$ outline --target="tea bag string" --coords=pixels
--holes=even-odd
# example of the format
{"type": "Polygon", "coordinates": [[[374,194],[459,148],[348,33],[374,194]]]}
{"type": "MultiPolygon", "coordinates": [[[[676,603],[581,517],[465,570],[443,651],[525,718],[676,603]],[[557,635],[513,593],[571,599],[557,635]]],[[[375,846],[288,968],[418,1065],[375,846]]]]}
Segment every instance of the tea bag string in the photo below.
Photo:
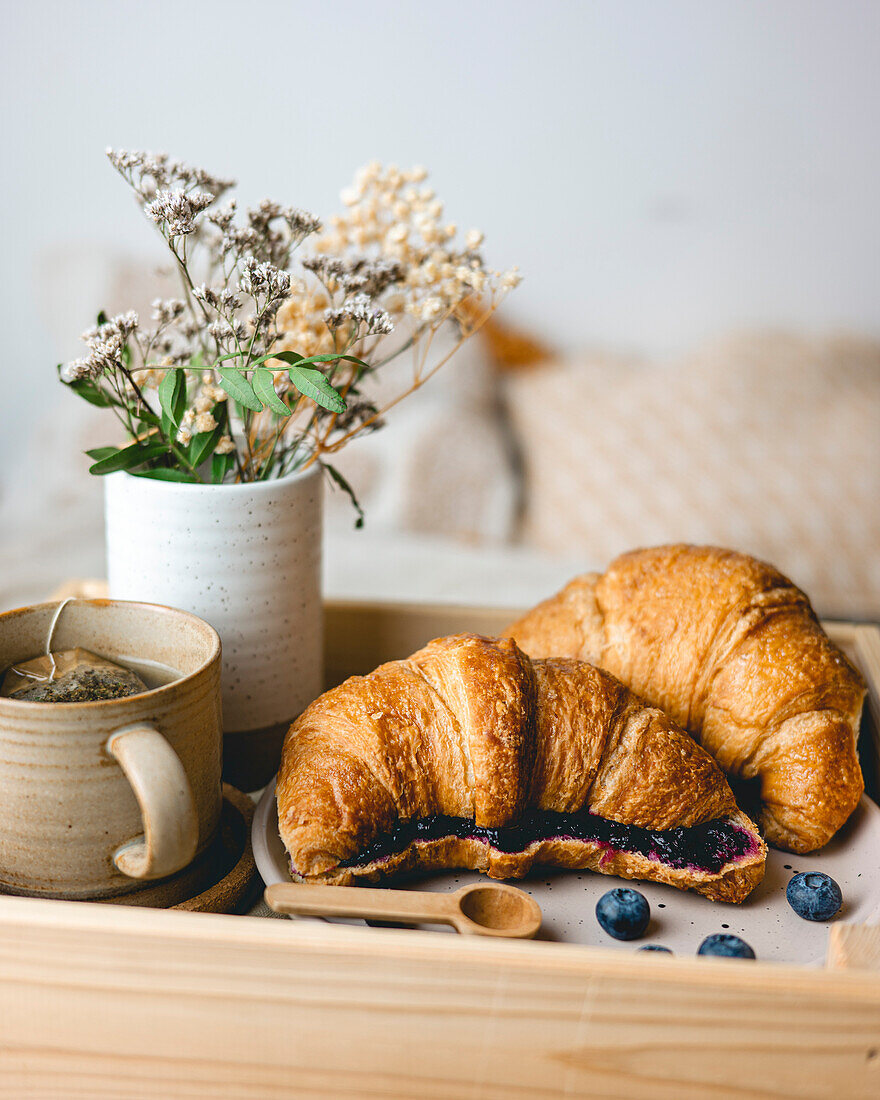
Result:
{"type": "Polygon", "coordinates": [[[54,679],[56,670],[56,664],[52,649],[52,643],[56,628],[61,614],[66,606],[73,601],[76,597],[68,597],[61,601],[55,611],[50,624],[46,643],[45,654],[51,662],[51,672],[49,677],[50,681],[54,679]]]}

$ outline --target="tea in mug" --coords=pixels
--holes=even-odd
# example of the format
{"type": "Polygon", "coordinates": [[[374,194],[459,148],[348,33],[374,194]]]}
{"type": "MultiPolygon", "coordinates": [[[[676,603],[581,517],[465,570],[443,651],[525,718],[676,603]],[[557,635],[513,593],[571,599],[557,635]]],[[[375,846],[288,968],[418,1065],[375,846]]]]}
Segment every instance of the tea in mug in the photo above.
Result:
{"type": "Polygon", "coordinates": [[[16,664],[7,670],[0,688],[0,696],[24,701],[70,703],[122,698],[146,691],[177,678],[176,671],[145,661],[144,676],[130,668],[81,648],[75,648],[56,652],[16,664]]]}

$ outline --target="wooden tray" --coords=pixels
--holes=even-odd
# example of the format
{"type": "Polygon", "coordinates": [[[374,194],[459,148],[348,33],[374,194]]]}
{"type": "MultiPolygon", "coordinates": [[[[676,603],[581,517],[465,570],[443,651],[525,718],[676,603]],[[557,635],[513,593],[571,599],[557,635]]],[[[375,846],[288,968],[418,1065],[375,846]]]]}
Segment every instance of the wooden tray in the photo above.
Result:
{"type": "MultiPolygon", "coordinates": [[[[832,925],[827,969],[817,971],[768,963],[627,954],[595,948],[540,942],[508,943],[415,931],[362,928],[19,898],[0,898],[0,1096],[55,1098],[164,1098],[399,1097],[476,1100],[586,1097],[667,1100],[873,1099],[880,1094],[880,977],[880,928],[832,925]]],[[[327,608],[327,669],[330,682],[412,650],[432,636],[464,629],[493,633],[511,619],[514,611],[335,603],[327,608]]],[[[825,624],[872,681],[865,750],[873,754],[880,722],[880,631],[867,625],[825,624]]],[[[865,760],[869,774],[876,775],[876,753],[865,760]]]]}

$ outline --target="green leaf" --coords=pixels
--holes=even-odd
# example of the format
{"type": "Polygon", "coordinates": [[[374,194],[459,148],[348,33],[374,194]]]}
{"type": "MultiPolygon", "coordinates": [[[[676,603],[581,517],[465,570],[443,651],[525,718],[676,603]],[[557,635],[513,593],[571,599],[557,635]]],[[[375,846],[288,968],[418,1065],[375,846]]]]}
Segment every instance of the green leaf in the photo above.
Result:
{"type": "Polygon", "coordinates": [[[91,382],[80,381],[69,384],[71,389],[79,396],[94,406],[103,408],[110,407],[117,403],[109,398],[102,390],[91,382]]]}
{"type": "Polygon", "coordinates": [[[61,376],[63,365],[57,364],[56,370],[61,381],[79,396],[91,404],[100,407],[109,407],[118,403],[114,401],[90,379],[82,379],[71,382],[65,382],[61,376]]]}
{"type": "Polygon", "coordinates": [[[180,377],[180,385],[175,391],[175,398],[173,410],[175,422],[179,425],[187,406],[188,395],[187,392],[187,377],[185,368],[176,369],[174,373],[180,377]]]}
{"type": "Polygon", "coordinates": [[[262,403],[256,395],[250,382],[242,369],[219,367],[218,371],[220,378],[220,384],[227,394],[240,404],[249,409],[256,412],[261,411],[263,407],[262,403]]]}
{"type": "Polygon", "coordinates": [[[288,371],[289,378],[298,391],[315,402],[322,407],[336,413],[342,413],[346,408],[346,402],[327,380],[321,371],[316,368],[309,367],[291,366],[288,371]]]}
{"type": "Polygon", "coordinates": [[[97,325],[100,326],[106,324],[108,320],[108,316],[104,310],[101,310],[97,315],[97,325]]]}
{"type": "Polygon", "coordinates": [[[223,434],[221,425],[219,424],[209,432],[199,433],[194,436],[189,446],[188,459],[193,467],[198,467],[213,451],[223,434]]]}
{"type": "Polygon", "coordinates": [[[263,405],[282,417],[288,417],[291,411],[279,397],[274,387],[274,377],[272,371],[261,366],[256,368],[253,375],[253,388],[258,398],[262,401],[263,405]]]}
{"type": "MultiPolygon", "coordinates": [[[[212,363],[212,369],[219,369],[219,364],[234,359],[241,359],[241,352],[234,352],[219,357],[212,363]]],[[[261,358],[252,360],[253,363],[260,363],[271,357],[270,355],[266,355],[261,358]]]]}
{"type": "Polygon", "coordinates": [[[119,448],[110,446],[112,447],[104,447],[87,450],[84,453],[89,457],[96,461],[102,460],[118,453],[119,448]]]}
{"type": "Polygon", "coordinates": [[[346,353],[328,353],[328,354],[313,356],[302,362],[317,363],[337,361],[345,361],[354,363],[367,370],[371,368],[369,364],[357,357],[346,353]]]}
{"type": "Polygon", "coordinates": [[[352,487],[345,477],[334,467],[323,462],[323,467],[327,472],[331,478],[349,497],[357,513],[357,517],[354,528],[359,529],[363,527],[365,518],[363,510],[352,487]]]}
{"type": "Polygon", "coordinates": [[[304,362],[304,358],[296,352],[286,351],[281,351],[277,352],[270,352],[252,360],[254,365],[261,365],[271,360],[276,359],[289,365],[304,362]]]}
{"type": "Polygon", "coordinates": [[[168,436],[173,434],[172,429],[178,429],[186,401],[186,380],[184,370],[169,369],[160,383],[158,390],[158,397],[162,413],[162,426],[164,434],[168,436]]]}
{"type": "Polygon", "coordinates": [[[254,364],[261,364],[273,359],[277,359],[290,365],[308,366],[313,364],[346,361],[358,364],[364,370],[371,370],[371,365],[355,356],[343,352],[329,353],[307,357],[302,357],[298,353],[289,351],[280,351],[266,354],[255,360],[254,364]]]}
{"type": "Polygon", "coordinates": [[[222,483],[225,477],[234,464],[234,456],[231,452],[226,454],[214,454],[212,458],[212,482],[216,484],[222,483]]]}
{"type": "Polygon", "coordinates": [[[130,470],[167,453],[166,445],[160,443],[144,444],[136,442],[128,446],[114,450],[112,454],[102,457],[89,468],[89,472],[94,475],[100,476],[121,470],[130,470]]]}
{"type": "Polygon", "coordinates": [[[173,482],[198,483],[196,479],[187,472],[178,468],[166,467],[152,469],[141,471],[132,471],[132,476],[147,478],[156,480],[173,482]]]}

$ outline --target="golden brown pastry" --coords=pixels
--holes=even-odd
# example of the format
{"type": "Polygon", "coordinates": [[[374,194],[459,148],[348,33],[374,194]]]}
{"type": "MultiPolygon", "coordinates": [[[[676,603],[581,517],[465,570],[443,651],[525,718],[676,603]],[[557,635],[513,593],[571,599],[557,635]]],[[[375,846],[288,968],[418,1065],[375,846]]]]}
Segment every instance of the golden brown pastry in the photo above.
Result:
{"type": "Polygon", "coordinates": [[[801,854],[824,846],[851,815],[864,788],[855,745],[865,688],[862,678],[820,627],[806,596],[774,568],[747,556],[718,548],[677,545],[631,552],[618,558],[604,574],[583,574],[505,631],[532,657],[568,656],[596,663],[690,731],[732,777],[760,780],[763,834],[773,845],[801,854]]]}
{"type": "Polygon", "coordinates": [[[383,664],[367,677],[354,677],[312,702],[286,736],[276,791],[280,831],[295,879],[343,884],[421,868],[472,868],[496,878],[520,878],[535,864],[588,869],[629,878],[644,878],[696,890],[715,900],[741,901],[763,877],[766,849],[754,824],[740,811],[716,762],[662,712],[646,706],[613,677],[585,663],[567,659],[530,661],[513,642],[466,634],[435,640],[408,659],[383,664]]]}

